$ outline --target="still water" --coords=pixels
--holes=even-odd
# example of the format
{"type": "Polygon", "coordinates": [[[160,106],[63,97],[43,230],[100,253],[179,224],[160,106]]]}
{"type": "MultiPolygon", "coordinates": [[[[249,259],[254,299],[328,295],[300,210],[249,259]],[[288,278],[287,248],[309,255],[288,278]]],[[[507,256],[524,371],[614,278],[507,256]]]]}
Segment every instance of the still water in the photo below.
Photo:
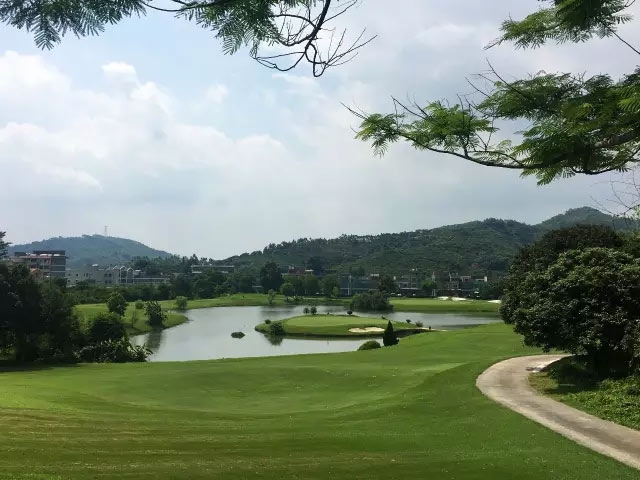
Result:
{"type": "MultiPolygon", "coordinates": [[[[149,361],[177,361],[266,356],[353,351],[366,340],[360,339],[320,339],[282,338],[275,341],[254,330],[255,326],[266,319],[277,320],[303,314],[303,306],[275,306],[273,307],[221,307],[190,310],[185,313],[189,321],[181,325],[165,330],[160,330],[131,338],[133,344],[145,344],[154,352],[149,361]],[[246,336],[241,339],[231,338],[231,332],[242,331],[246,336]]],[[[430,326],[435,329],[454,329],[498,321],[496,317],[469,316],[454,314],[435,314],[400,312],[384,314],[390,320],[403,321],[409,319],[423,322],[425,327],[430,326]]],[[[339,306],[320,306],[317,313],[345,313],[344,308],[339,306]]],[[[369,316],[382,316],[383,314],[367,314],[369,316]]]]}

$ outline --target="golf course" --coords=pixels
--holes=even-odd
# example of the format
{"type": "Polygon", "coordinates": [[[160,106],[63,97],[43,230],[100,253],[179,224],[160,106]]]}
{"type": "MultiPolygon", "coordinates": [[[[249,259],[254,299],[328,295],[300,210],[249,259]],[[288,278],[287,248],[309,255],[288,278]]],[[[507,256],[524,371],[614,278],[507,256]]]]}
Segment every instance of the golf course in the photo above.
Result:
{"type": "Polygon", "coordinates": [[[505,324],[493,324],[473,328],[406,337],[397,346],[363,352],[207,361],[128,364],[82,364],[74,366],[34,366],[0,372],[1,477],[38,479],[65,478],[190,478],[215,479],[272,478],[359,479],[382,478],[487,479],[621,480],[638,478],[637,471],[584,448],[485,398],[475,387],[476,377],[491,364],[504,358],[538,352],[522,346],[522,340],[505,324]]]}

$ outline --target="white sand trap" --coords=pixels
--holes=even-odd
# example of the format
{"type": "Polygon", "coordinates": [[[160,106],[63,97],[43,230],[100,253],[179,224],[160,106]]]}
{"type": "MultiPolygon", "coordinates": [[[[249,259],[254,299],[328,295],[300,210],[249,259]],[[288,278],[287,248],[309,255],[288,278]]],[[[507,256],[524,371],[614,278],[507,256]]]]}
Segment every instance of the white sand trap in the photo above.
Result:
{"type": "Polygon", "coordinates": [[[439,300],[449,300],[450,297],[449,297],[443,296],[445,297],[438,297],[439,300]]]}
{"type": "Polygon", "coordinates": [[[353,328],[349,329],[349,332],[354,333],[363,333],[380,332],[384,332],[384,329],[379,327],[368,327],[364,328],[353,328]]]}
{"type": "Polygon", "coordinates": [[[452,297],[451,300],[456,301],[467,301],[471,299],[459,297],[452,297]]]}
{"type": "Polygon", "coordinates": [[[501,302],[502,301],[498,299],[496,300],[489,300],[488,303],[493,303],[500,304],[501,302]]]}

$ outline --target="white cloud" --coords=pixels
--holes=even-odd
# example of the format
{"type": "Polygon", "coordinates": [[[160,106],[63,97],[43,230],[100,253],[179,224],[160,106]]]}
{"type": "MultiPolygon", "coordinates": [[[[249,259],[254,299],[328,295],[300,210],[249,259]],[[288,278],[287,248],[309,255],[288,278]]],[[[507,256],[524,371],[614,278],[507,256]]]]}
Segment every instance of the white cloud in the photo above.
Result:
{"type": "Polygon", "coordinates": [[[210,102],[215,104],[219,104],[224,102],[227,97],[229,93],[228,89],[225,85],[221,84],[217,84],[210,86],[207,90],[205,94],[205,98],[210,102]]]}

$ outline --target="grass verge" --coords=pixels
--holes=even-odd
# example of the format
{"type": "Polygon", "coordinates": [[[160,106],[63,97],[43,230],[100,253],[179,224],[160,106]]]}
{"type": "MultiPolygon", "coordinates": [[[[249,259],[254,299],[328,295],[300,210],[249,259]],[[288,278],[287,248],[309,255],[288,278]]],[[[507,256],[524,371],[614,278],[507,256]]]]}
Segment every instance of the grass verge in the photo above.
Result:
{"type": "Polygon", "coordinates": [[[0,428],[3,437],[0,452],[0,478],[146,479],[171,478],[206,479],[287,479],[294,478],[343,480],[418,478],[469,480],[517,479],[522,480],[565,480],[638,479],[638,472],[581,446],[487,399],[475,387],[475,378],[492,363],[510,356],[534,353],[504,324],[495,324],[436,335],[417,335],[405,338],[395,347],[349,353],[209,361],[110,365],[100,364],[0,372],[0,428]]]}
{"type": "Polygon", "coordinates": [[[538,391],[557,400],[601,418],[636,429],[640,430],[640,377],[631,377],[619,379],[601,379],[588,371],[574,359],[569,357],[554,363],[545,371],[531,375],[530,382],[538,391]]]}

